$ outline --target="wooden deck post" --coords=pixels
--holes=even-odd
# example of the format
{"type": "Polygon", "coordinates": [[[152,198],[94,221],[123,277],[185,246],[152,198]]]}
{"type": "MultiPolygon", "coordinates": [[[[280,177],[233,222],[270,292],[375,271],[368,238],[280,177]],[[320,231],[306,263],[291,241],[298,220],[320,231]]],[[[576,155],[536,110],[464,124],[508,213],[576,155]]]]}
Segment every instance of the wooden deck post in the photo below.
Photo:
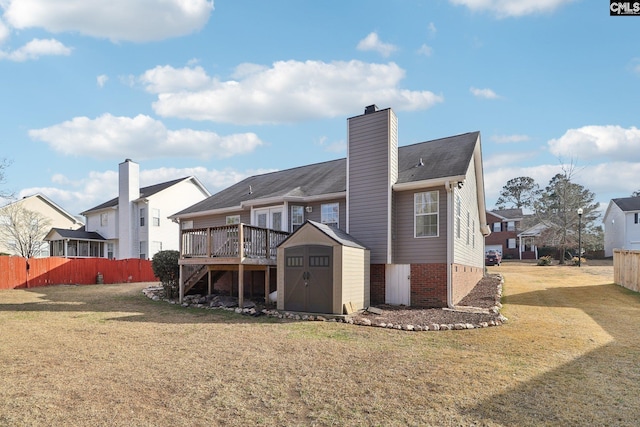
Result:
{"type": "Polygon", "coordinates": [[[241,262],[238,267],[239,267],[238,274],[238,307],[242,309],[244,301],[243,302],[244,286],[244,266],[241,262]]]}
{"type": "Polygon", "coordinates": [[[266,265],[265,274],[265,306],[268,306],[270,302],[269,301],[270,281],[270,267],[266,265]]]}
{"type": "Polygon", "coordinates": [[[212,293],[212,276],[211,271],[209,268],[207,273],[208,277],[208,295],[211,295],[212,293]]]}
{"type": "Polygon", "coordinates": [[[183,265],[179,265],[179,303],[181,304],[183,303],[184,291],[184,284],[183,269],[183,265]]]}

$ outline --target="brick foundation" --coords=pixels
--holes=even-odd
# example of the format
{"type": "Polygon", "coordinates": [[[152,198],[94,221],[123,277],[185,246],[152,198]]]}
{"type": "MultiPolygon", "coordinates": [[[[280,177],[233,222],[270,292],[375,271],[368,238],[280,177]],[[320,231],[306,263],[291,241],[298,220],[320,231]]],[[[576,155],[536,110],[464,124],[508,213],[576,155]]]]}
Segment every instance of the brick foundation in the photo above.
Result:
{"type": "Polygon", "coordinates": [[[370,264],[370,301],[371,305],[381,304],[385,303],[385,264],[370,264]]]}
{"type": "Polygon", "coordinates": [[[411,307],[427,307],[431,308],[447,306],[447,265],[443,263],[441,264],[411,264],[411,307]]]}
{"type": "Polygon", "coordinates": [[[452,269],[453,296],[452,294],[453,303],[456,304],[469,293],[484,276],[484,267],[474,267],[457,264],[453,264],[452,269]]]}

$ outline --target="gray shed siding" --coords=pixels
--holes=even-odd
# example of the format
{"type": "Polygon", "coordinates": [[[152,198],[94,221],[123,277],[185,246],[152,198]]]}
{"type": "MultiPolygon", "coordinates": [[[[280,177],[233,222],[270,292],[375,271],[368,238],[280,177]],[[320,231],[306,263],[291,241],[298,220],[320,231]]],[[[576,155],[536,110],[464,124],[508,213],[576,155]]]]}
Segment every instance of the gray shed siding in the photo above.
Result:
{"type": "Polygon", "coordinates": [[[393,264],[443,263],[447,263],[447,194],[444,187],[440,187],[398,192],[394,193],[396,217],[393,264]],[[439,233],[438,237],[424,237],[418,238],[414,237],[414,193],[437,190],[439,194],[439,210],[438,225],[439,233]]]}
{"type": "Polygon", "coordinates": [[[387,263],[387,257],[391,226],[390,210],[391,186],[397,181],[397,119],[391,108],[348,119],[348,182],[349,214],[347,231],[370,249],[371,263],[387,263]]]}

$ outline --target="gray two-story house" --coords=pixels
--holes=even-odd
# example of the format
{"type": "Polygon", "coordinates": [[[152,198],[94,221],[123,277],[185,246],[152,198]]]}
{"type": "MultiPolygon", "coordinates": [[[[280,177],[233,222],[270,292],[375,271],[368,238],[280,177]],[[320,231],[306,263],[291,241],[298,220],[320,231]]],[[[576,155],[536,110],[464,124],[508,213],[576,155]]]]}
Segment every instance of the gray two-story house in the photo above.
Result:
{"type": "Polygon", "coordinates": [[[242,299],[247,293],[266,296],[275,289],[273,269],[276,265],[276,247],[308,220],[340,229],[367,248],[370,254],[367,290],[371,304],[389,303],[423,307],[453,306],[471,290],[484,275],[484,237],[490,233],[486,218],[480,134],[475,132],[399,147],[397,117],[390,108],[380,110],[373,104],[363,114],[348,119],[348,152],[346,158],[250,177],[172,216],[181,226],[181,298],[198,279],[208,280],[208,291],[212,292],[222,286],[242,299]]]}

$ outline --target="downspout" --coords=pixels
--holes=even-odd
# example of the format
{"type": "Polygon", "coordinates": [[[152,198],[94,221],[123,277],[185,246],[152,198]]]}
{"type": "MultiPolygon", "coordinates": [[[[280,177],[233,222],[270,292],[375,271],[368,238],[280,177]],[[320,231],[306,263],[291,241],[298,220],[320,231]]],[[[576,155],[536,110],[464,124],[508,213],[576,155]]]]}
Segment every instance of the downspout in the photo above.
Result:
{"type": "Polygon", "coordinates": [[[454,206],[454,188],[457,183],[448,181],[445,183],[445,187],[447,194],[447,305],[449,308],[453,308],[452,276],[453,270],[453,246],[454,240],[453,236],[454,206]]]}

